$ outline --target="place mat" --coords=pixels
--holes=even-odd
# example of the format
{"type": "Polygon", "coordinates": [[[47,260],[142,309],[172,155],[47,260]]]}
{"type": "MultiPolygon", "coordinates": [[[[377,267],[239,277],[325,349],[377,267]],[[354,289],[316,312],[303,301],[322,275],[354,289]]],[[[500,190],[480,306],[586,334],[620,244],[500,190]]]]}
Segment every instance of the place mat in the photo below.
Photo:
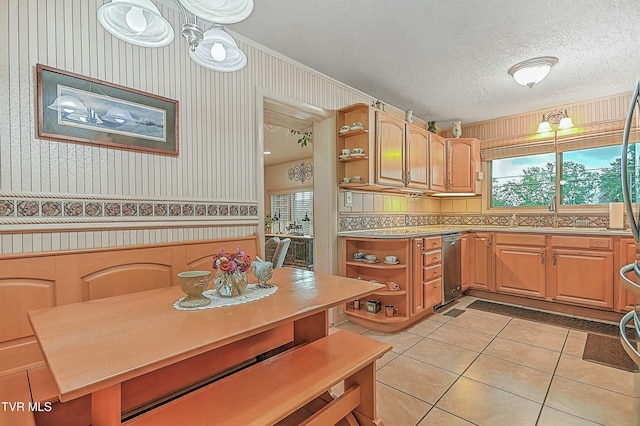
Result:
{"type": "Polygon", "coordinates": [[[266,288],[259,287],[258,284],[249,284],[245,290],[241,295],[233,297],[220,297],[216,290],[207,290],[202,294],[206,297],[211,300],[209,305],[192,308],[186,308],[179,306],[179,303],[183,298],[176,301],[173,305],[176,310],[196,310],[209,309],[228,306],[232,306],[252,302],[269,296],[273,294],[278,290],[277,286],[272,284],[272,287],[266,288]]]}
{"type": "Polygon", "coordinates": [[[626,371],[633,372],[638,372],[638,367],[625,351],[619,338],[600,335],[596,334],[588,333],[583,353],[582,359],[626,371]]]}

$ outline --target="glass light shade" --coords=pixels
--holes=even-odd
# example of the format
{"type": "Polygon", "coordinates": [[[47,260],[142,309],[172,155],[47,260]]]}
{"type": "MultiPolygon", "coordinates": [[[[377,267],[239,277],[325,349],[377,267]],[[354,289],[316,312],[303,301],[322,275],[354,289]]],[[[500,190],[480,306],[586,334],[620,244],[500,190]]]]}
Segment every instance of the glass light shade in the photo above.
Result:
{"type": "Polygon", "coordinates": [[[100,24],[110,33],[120,39],[129,43],[144,47],[159,47],[166,46],[174,40],[174,31],[168,21],[162,17],[157,7],[149,0],[112,0],[100,7],[97,14],[100,24]]]}
{"type": "Polygon", "coordinates": [[[554,57],[540,57],[527,60],[519,63],[511,67],[508,72],[518,84],[525,86],[532,87],[547,77],[552,67],[557,63],[558,59],[554,57]]]}
{"type": "Polygon", "coordinates": [[[87,114],[87,110],[84,104],[80,100],[73,96],[65,95],[56,98],[52,104],[47,108],[69,114],[73,113],[76,114],[87,114]]]}
{"type": "Polygon", "coordinates": [[[568,116],[564,116],[560,121],[558,127],[558,129],[568,129],[574,127],[574,125],[571,118],[568,116]]]}
{"type": "MultiPolygon", "coordinates": [[[[234,39],[219,25],[216,25],[204,33],[204,37],[195,50],[196,51],[189,51],[191,58],[200,65],[211,70],[227,72],[236,71],[242,69],[246,65],[247,61],[246,55],[239,49],[234,39]],[[212,55],[212,49],[215,44],[221,45],[224,49],[226,53],[223,60],[216,60],[212,55]]],[[[217,45],[216,50],[220,49],[217,45]]]]}
{"type": "Polygon", "coordinates": [[[552,130],[551,126],[549,122],[545,120],[541,121],[537,130],[537,133],[542,133],[551,132],[552,130]]]}
{"type": "Polygon", "coordinates": [[[213,23],[224,24],[230,24],[239,22],[245,19],[252,13],[254,5],[253,0],[180,0],[181,4],[190,12],[200,18],[213,23]]]}

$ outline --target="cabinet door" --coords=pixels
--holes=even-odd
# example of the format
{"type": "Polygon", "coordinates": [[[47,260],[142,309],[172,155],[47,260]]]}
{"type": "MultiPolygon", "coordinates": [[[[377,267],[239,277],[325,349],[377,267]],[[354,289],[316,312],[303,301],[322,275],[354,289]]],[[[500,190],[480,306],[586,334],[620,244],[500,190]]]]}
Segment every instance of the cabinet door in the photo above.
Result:
{"type": "Polygon", "coordinates": [[[448,192],[476,192],[475,178],[476,162],[476,157],[474,153],[476,148],[477,139],[450,139],[448,143],[447,174],[448,192]]]}
{"type": "Polygon", "coordinates": [[[435,134],[429,134],[429,189],[436,192],[446,192],[446,143],[445,139],[435,134]]]}
{"type": "Polygon", "coordinates": [[[469,275],[470,262],[469,249],[469,241],[468,234],[464,233],[462,236],[461,245],[461,278],[462,290],[463,292],[469,289],[470,284],[469,275]]]}
{"type": "Polygon", "coordinates": [[[405,128],[404,121],[381,112],[376,112],[376,183],[400,187],[405,187],[405,173],[404,169],[405,161],[404,155],[405,133],[405,128]]]}
{"type": "Polygon", "coordinates": [[[613,262],[613,252],[604,251],[573,249],[563,249],[553,248],[552,257],[553,299],[577,304],[605,308],[613,308],[613,283],[615,282],[613,262]]]}
{"type": "Polygon", "coordinates": [[[495,277],[496,291],[524,296],[545,297],[545,247],[537,247],[515,246],[496,244],[495,269],[495,277]]]}
{"type": "Polygon", "coordinates": [[[423,263],[422,254],[423,250],[421,238],[412,239],[412,267],[410,303],[411,303],[411,315],[416,315],[424,310],[424,293],[422,275],[423,263]]]}
{"type": "Polygon", "coordinates": [[[428,131],[407,123],[406,128],[406,187],[424,190],[428,190],[428,176],[427,172],[428,166],[428,131]]]}
{"type": "MultiPolygon", "coordinates": [[[[636,302],[636,298],[633,293],[629,292],[622,283],[622,279],[616,274],[618,279],[617,288],[617,294],[615,306],[615,310],[625,312],[635,309],[636,302]]],[[[636,261],[636,245],[634,239],[623,238],[620,243],[621,245],[620,255],[621,259],[620,264],[616,266],[617,271],[618,269],[626,265],[636,261]]],[[[630,272],[626,276],[634,282],[638,282],[634,272],[630,272]]]]}
{"type": "Polygon", "coordinates": [[[424,284],[424,302],[425,308],[430,308],[436,305],[441,303],[442,299],[441,278],[437,278],[437,279],[429,281],[424,284]]]}
{"type": "Polygon", "coordinates": [[[493,252],[493,234],[489,233],[475,233],[470,235],[471,266],[470,287],[473,288],[488,291],[494,291],[493,278],[494,259],[493,252]]]}

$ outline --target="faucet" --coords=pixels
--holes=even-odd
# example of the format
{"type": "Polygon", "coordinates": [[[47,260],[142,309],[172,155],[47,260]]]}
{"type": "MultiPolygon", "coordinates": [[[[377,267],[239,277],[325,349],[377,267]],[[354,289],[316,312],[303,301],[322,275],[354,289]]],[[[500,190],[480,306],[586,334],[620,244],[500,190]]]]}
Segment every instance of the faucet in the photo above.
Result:
{"type": "Polygon", "coordinates": [[[549,211],[553,212],[553,218],[552,227],[554,228],[558,228],[558,215],[556,207],[556,197],[554,194],[550,199],[549,207],[549,211]]]}

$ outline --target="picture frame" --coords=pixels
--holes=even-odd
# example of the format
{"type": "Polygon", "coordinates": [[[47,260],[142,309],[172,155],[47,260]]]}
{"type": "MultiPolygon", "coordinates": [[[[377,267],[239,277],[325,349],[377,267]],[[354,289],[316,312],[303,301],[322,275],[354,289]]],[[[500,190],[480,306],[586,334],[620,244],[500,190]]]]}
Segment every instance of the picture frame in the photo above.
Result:
{"type": "Polygon", "coordinates": [[[39,64],[37,64],[37,136],[68,142],[107,146],[121,149],[134,150],[173,156],[179,156],[179,105],[178,101],[153,94],[39,64]]]}

